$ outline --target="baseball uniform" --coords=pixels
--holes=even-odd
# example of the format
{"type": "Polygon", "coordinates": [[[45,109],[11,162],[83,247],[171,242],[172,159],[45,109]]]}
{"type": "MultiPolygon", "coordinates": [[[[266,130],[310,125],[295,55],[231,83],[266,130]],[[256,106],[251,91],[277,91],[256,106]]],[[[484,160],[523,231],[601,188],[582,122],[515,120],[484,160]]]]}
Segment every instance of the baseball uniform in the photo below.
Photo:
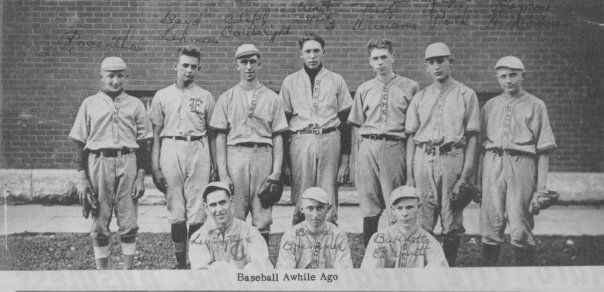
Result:
{"type": "MultiPolygon", "coordinates": [[[[322,67],[317,74],[313,86],[307,72],[303,69],[286,77],[283,82],[280,92],[286,114],[293,116],[289,122],[289,128],[293,133],[290,139],[290,157],[292,180],[291,200],[296,205],[302,191],[310,187],[320,187],[328,192],[332,198],[332,208],[328,216],[328,221],[337,223],[337,179],[340,156],[340,134],[337,128],[340,124],[338,113],[349,110],[352,105],[352,98],[344,80],[340,75],[322,67]]],[[[297,207],[294,216],[294,222],[302,222],[303,215],[297,207]]]]}
{"type": "Polygon", "coordinates": [[[406,152],[405,115],[410,102],[413,96],[419,89],[418,84],[407,78],[396,75],[385,83],[377,78],[365,82],[357,89],[348,122],[359,128],[360,137],[357,155],[356,177],[355,182],[359,196],[361,210],[363,217],[371,217],[379,215],[386,209],[387,201],[384,197],[389,195],[395,188],[404,184],[406,177],[406,152]]]}
{"type": "Polygon", "coordinates": [[[346,233],[330,222],[326,222],[319,230],[313,231],[308,227],[308,223],[304,221],[292,227],[285,232],[281,240],[278,258],[276,268],[293,269],[328,269],[332,268],[341,269],[352,269],[352,262],[350,249],[346,233]]]}
{"type": "Polygon", "coordinates": [[[191,269],[206,269],[217,263],[228,263],[242,270],[246,265],[251,264],[258,268],[265,269],[273,267],[269,259],[268,247],[264,239],[256,228],[241,220],[233,218],[232,224],[224,230],[217,228],[214,220],[210,220],[192,235],[189,242],[189,257],[191,265],[191,269]]]}
{"type": "Polygon", "coordinates": [[[529,205],[536,187],[537,163],[537,155],[557,148],[545,104],[538,98],[526,92],[521,96],[512,98],[506,94],[502,94],[489,100],[482,109],[481,120],[482,133],[481,137],[482,145],[486,150],[483,161],[482,174],[482,187],[483,193],[480,220],[480,230],[483,242],[492,245],[502,244],[504,240],[503,234],[507,223],[509,223],[511,242],[514,246],[522,247],[535,246],[535,241],[532,231],[534,225],[533,216],[529,211],[529,205]]]}
{"type": "Polygon", "coordinates": [[[166,195],[167,207],[170,214],[170,223],[202,224],[205,220],[206,215],[203,210],[202,205],[201,193],[209,181],[211,169],[210,147],[207,137],[207,128],[215,103],[210,92],[194,84],[184,88],[179,88],[175,83],[155,93],[150,112],[150,120],[156,126],[161,128],[160,136],[161,140],[160,160],[159,161],[160,167],[166,178],[168,187],[166,195]]]}
{"type": "Polygon", "coordinates": [[[361,265],[361,269],[382,268],[441,268],[449,266],[447,262],[442,248],[440,244],[430,233],[423,229],[418,227],[412,234],[406,234],[398,224],[395,224],[375,233],[371,238],[364,255],[361,265]]]}
{"type": "Polygon", "coordinates": [[[466,86],[450,77],[443,89],[439,91],[433,84],[423,89],[414,96],[407,111],[406,122],[406,134],[414,134],[414,141],[417,146],[413,161],[416,186],[420,194],[420,199],[422,206],[419,217],[419,225],[426,230],[432,231],[440,214],[442,233],[447,237],[453,238],[464,233],[463,220],[463,209],[454,209],[450,203],[451,192],[461,175],[464,164],[464,157],[465,135],[469,132],[479,132],[480,127],[478,99],[474,91],[466,86]]]}
{"type": "Polygon", "coordinates": [[[137,167],[135,151],[139,148],[137,141],[148,139],[152,137],[151,126],[143,103],[137,98],[122,92],[114,100],[102,91],[85,99],[80,107],[69,136],[69,138],[85,145],[85,150],[89,151],[88,162],[88,174],[91,185],[98,198],[100,210],[98,215],[93,217],[93,222],[91,234],[94,246],[108,246],[110,234],[109,226],[113,211],[115,213],[119,230],[120,240],[124,243],[134,243],[138,229],[137,222],[137,200],[133,200],[132,195],[134,181],[137,175],[137,167]]]}
{"type": "Polygon", "coordinates": [[[264,209],[256,193],[272,171],[273,156],[272,151],[272,137],[287,130],[287,124],[281,100],[277,94],[263,85],[258,86],[250,99],[240,85],[236,85],[221,95],[218,100],[210,124],[213,129],[228,133],[226,137],[227,148],[226,159],[227,172],[233,183],[234,189],[234,216],[244,221],[251,210],[252,215],[252,224],[262,232],[267,233],[272,223],[272,206],[264,209]]]}

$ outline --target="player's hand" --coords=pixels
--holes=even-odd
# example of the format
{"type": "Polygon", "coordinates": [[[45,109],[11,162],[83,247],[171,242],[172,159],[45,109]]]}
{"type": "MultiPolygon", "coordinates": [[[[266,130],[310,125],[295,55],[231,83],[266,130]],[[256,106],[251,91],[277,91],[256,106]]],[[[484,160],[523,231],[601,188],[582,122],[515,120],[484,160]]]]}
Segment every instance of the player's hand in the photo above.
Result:
{"type": "Polygon", "coordinates": [[[416,187],[415,186],[415,182],[414,178],[407,178],[405,185],[406,186],[416,187]]]}
{"type": "Polygon", "coordinates": [[[289,164],[285,163],[283,163],[281,180],[284,184],[285,185],[291,186],[291,176],[292,178],[291,170],[289,164]]]}
{"type": "Polygon", "coordinates": [[[99,206],[97,196],[94,192],[92,187],[88,179],[84,178],[81,178],[76,185],[76,189],[78,196],[80,204],[82,207],[82,215],[86,220],[92,212],[93,217],[94,216],[98,215],[99,206]]]}
{"type": "Polygon", "coordinates": [[[144,184],[144,175],[139,174],[135,179],[131,195],[133,200],[136,200],[143,196],[145,191],[144,184]]]}
{"type": "Polygon", "coordinates": [[[152,173],[153,179],[153,181],[158,190],[165,194],[167,190],[168,186],[167,181],[164,174],[163,173],[160,169],[154,169],[152,173]]]}
{"type": "Polygon", "coordinates": [[[468,183],[466,179],[460,178],[456,183],[454,186],[452,190],[452,193],[457,194],[459,194],[459,189],[461,184],[466,184],[468,183]]]}
{"type": "Polygon", "coordinates": [[[234,194],[234,185],[231,179],[228,175],[223,176],[225,177],[221,177],[221,181],[224,182],[228,184],[232,195],[234,194]]]}
{"type": "Polygon", "coordinates": [[[337,180],[338,184],[344,184],[350,181],[350,171],[348,155],[342,155],[342,158],[339,167],[337,176],[337,180]]]}
{"type": "Polygon", "coordinates": [[[212,169],[210,175],[210,180],[208,181],[213,182],[219,181],[219,175],[217,170],[216,169],[212,169]]]}

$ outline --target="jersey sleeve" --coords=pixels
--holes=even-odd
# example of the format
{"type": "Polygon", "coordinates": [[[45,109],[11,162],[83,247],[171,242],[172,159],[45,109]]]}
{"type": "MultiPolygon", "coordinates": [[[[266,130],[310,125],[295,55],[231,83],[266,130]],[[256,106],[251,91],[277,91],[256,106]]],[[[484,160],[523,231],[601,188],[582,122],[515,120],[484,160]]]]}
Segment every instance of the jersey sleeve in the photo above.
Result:
{"type": "Polygon", "coordinates": [[[421,97],[421,91],[414,95],[411,101],[407,110],[405,122],[405,133],[413,135],[418,131],[420,124],[419,116],[418,111],[418,104],[421,97]]]}
{"type": "Polygon", "coordinates": [[[346,233],[341,231],[337,236],[337,249],[336,254],[334,260],[333,267],[336,269],[352,269],[353,267],[350,248],[347,237],[346,233]]]}
{"type": "Polygon", "coordinates": [[[90,134],[90,121],[88,117],[88,112],[87,103],[86,99],[81,105],[76,116],[73,126],[68,136],[69,139],[86,144],[88,138],[90,134]]]}
{"type": "Polygon", "coordinates": [[[228,114],[228,109],[229,95],[230,90],[221,95],[218,99],[215,105],[210,121],[209,126],[214,129],[221,131],[229,131],[228,114]]]}
{"type": "Polygon", "coordinates": [[[295,247],[293,234],[290,229],[283,235],[280,243],[278,257],[276,265],[276,269],[295,269],[297,265],[294,246],[295,247]]]}
{"type": "Polygon", "coordinates": [[[480,132],[480,112],[478,100],[476,93],[471,89],[465,94],[469,94],[466,103],[466,110],[464,119],[465,125],[465,132],[480,132]]]}
{"type": "Polygon", "coordinates": [[[157,126],[159,127],[163,127],[164,123],[165,114],[163,106],[161,100],[161,95],[162,97],[161,91],[157,91],[152,100],[151,107],[149,113],[149,118],[152,124],[157,126]]]}
{"type": "Polygon", "coordinates": [[[536,147],[537,153],[546,151],[554,149],[557,147],[554,136],[553,131],[551,127],[549,118],[547,110],[544,103],[540,103],[539,107],[537,111],[538,118],[532,120],[537,124],[533,126],[533,133],[536,133],[536,147]]]}
{"type": "Polygon", "coordinates": [[[286,113],[293,113],[293,109],[291,101],[291,97],[289,89],[289,83],[290,77],[286,77],[283,82],[280,90],[279,95],[282,101],[283,108],[286,113]]]}
{"type": "Polygon", "coordinates": [[[486,114],[488,103],[482,108],[480,115],[480,134],[478,137],[478,144],[477,144],[484,152],[485,148],[485,144],[484,144],[487,139],[487,122],[488,122],[487,118],[487,114],[486,114]]]}
{"type": "Polygon", "coordinates": [[[361,84],[357,90],[354,97],[352,107],[350,113],[348,117],[348,123],[357,127],[360,127],[364,123],[366,119],[364,111],[363,96],[363,87],[361,84]]]}
{"type": "Polygon", "coordinates": [[[278,97],[274,100],[272,113],[273,117],[271,126],[271,130],[273,134],[283,132],[287,130],[288,128],[288,124],[286,118],[284,109],[281,98],[278,97]]]}
{"type": "Polygon", "coordinates": [[[269,259],[268,247],[266,242],[258,230],[250,226],[250,239],[251,241],[249,247],[248,254],[250,258],[250,263],[247,264],[254,266],[252,267],[267,269],[271,268],[272,270],[273,266],[269,259]]]}
{"type": "Polygon", "coordinates": [[[192,235],[189,244],[189,259],[191,266],[191,270],[200,269],[208,269],[211,262],[211,256],[207,244],[205,244],[202,234],[200,232],[196,232],[196,233],[192,235]]]}
{"type": "Polygon", "coordinates": [[[153,137],[152,126],[148,115],[143,103],[139,100],[137,100],[137,114],[136,118],[137,132],[136,140],[144,140],[149,139],[153,137]]]}
{"type": "Polygon", "coordinates": [[[443,250],[441,246],[435,238],[431,238],[429,248],[427,254],[427,263],[425,268],[445,268],[450,266],[447,261],[443,250]]]}
{"type": "Polygon", "coordinates": [[[213,114],[216,104],[216,103],[212,95],[213,94],[208,93],[205,110],[205,114],[206,122],[205,120],[206,125],[209,125],[211,121],[211,118],[213,114]]]}
{"type": "Polygon", "coordinates": [[[342,112],[348,110],[352,105],[352,98],[348,87],[345,81],[342,77],[338,75],[339,83],[337,94],[338,108],[338,112],[342,112]]]}
{"type": "Polygon", "coordinates": [[[387,256],[384,249],[380,248],[379,244],[375,240],[378,233],[372,234],[372,236],[367,247],[360,267],[363,269],[385,268],[385,257],[387,256]]]}

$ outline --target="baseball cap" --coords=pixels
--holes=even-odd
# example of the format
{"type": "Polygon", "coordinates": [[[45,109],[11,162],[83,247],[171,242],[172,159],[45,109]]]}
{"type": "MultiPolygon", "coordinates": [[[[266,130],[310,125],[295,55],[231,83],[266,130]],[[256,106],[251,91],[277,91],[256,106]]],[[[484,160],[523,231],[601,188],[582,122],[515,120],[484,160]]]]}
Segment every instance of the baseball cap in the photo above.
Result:
{"type": "Polygon", "coordinates": [[[318,201],[319,203],[330,204],[331,202],[329,194],[324,190],[322,188],[316,187],[313,187],[306,189],[303,193],[301,197],[303,199],[312,199],[318,201]]]}
{"type": "Polygon", "coordinates": [[[402,198],[414,198],[419,199],[419,197],[417,194],[416,189],[415,187],[407,186],[401,186],[392,191],[390,198],[390,204],[393,204],[398,200],[402,198]]]}
{"type": "Polygon", "coordinates": [[[231,194],[232,196],[229,186],[226,182],[218,181],[214,182],[210,182],[205,188],[202,197],[205,202],[207,195],[215,191],[220,190],[224,190],[230,198],[231,194]]]}
{"type": "Polygon", "coordinates": [[[103,60],[101,64],[101,70],[106,71],[117,71],[126,70],[127,68],[126,64],[122,58],[114,56],[111,56],[104,59],[103,60]]]}
{"type": "Polygon", "coordinates": [[[500,58],[497,62],[494,69],[498,69],[503,67],[507,68],[520,70],[524,71],[524,66],[521,60],[518,58],[514,56],[507,56],[500,58]]]}
{"type": "Polygon", "coordinates": [[[260,57],[260,52],[254,44],[244,44],[240,46],[236,49],[235,56],[236,59],[242,56],[244,56],[254,54],[258,54],[260,57]]]}
{"type": "Polygon", "coordinates": [[[450,56],[451,54],[449,47],[446,44],[442,42],[436,42],[438,43],[433,43],[427,46],[426,50],[425,51],[425,59],[428,59],[433,57],[446,56],[450,56]]]}

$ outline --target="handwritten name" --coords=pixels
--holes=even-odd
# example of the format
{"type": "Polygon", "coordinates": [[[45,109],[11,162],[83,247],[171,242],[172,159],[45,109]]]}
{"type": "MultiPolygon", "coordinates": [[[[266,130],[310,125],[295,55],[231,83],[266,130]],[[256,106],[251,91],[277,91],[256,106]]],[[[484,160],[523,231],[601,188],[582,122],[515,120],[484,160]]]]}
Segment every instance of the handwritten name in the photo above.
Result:
{"type": "Polygon", "coordinates": [[[73,49],[80,48],[101,48],[106,47],[120,50],[135,51],[141,51],[144,45],[141,38],[136,39],[134,29],[129,28],[124,35],[118,36],[110,36],[105,39],[100,41],[94,40],[84,40],[79,30],[74,30],[65,32],[59,36],[59,46],[61,50],[66,50],[70,53],[73,49]]]}
{"type": "Polygon", "coordinates": [[[359,4],[355,3],[351,6],[362,6],[363,10],[360,16],[355,21],[352,27],[352,31],[379,30],[413,30],[417,29],[417,23],[401,22],[395,19],[394,13],[398,4],[403,1],[393,1],[390,5],[385,7],[377,6],[377,4],[370,3],[366,4],[359,4]]]}

